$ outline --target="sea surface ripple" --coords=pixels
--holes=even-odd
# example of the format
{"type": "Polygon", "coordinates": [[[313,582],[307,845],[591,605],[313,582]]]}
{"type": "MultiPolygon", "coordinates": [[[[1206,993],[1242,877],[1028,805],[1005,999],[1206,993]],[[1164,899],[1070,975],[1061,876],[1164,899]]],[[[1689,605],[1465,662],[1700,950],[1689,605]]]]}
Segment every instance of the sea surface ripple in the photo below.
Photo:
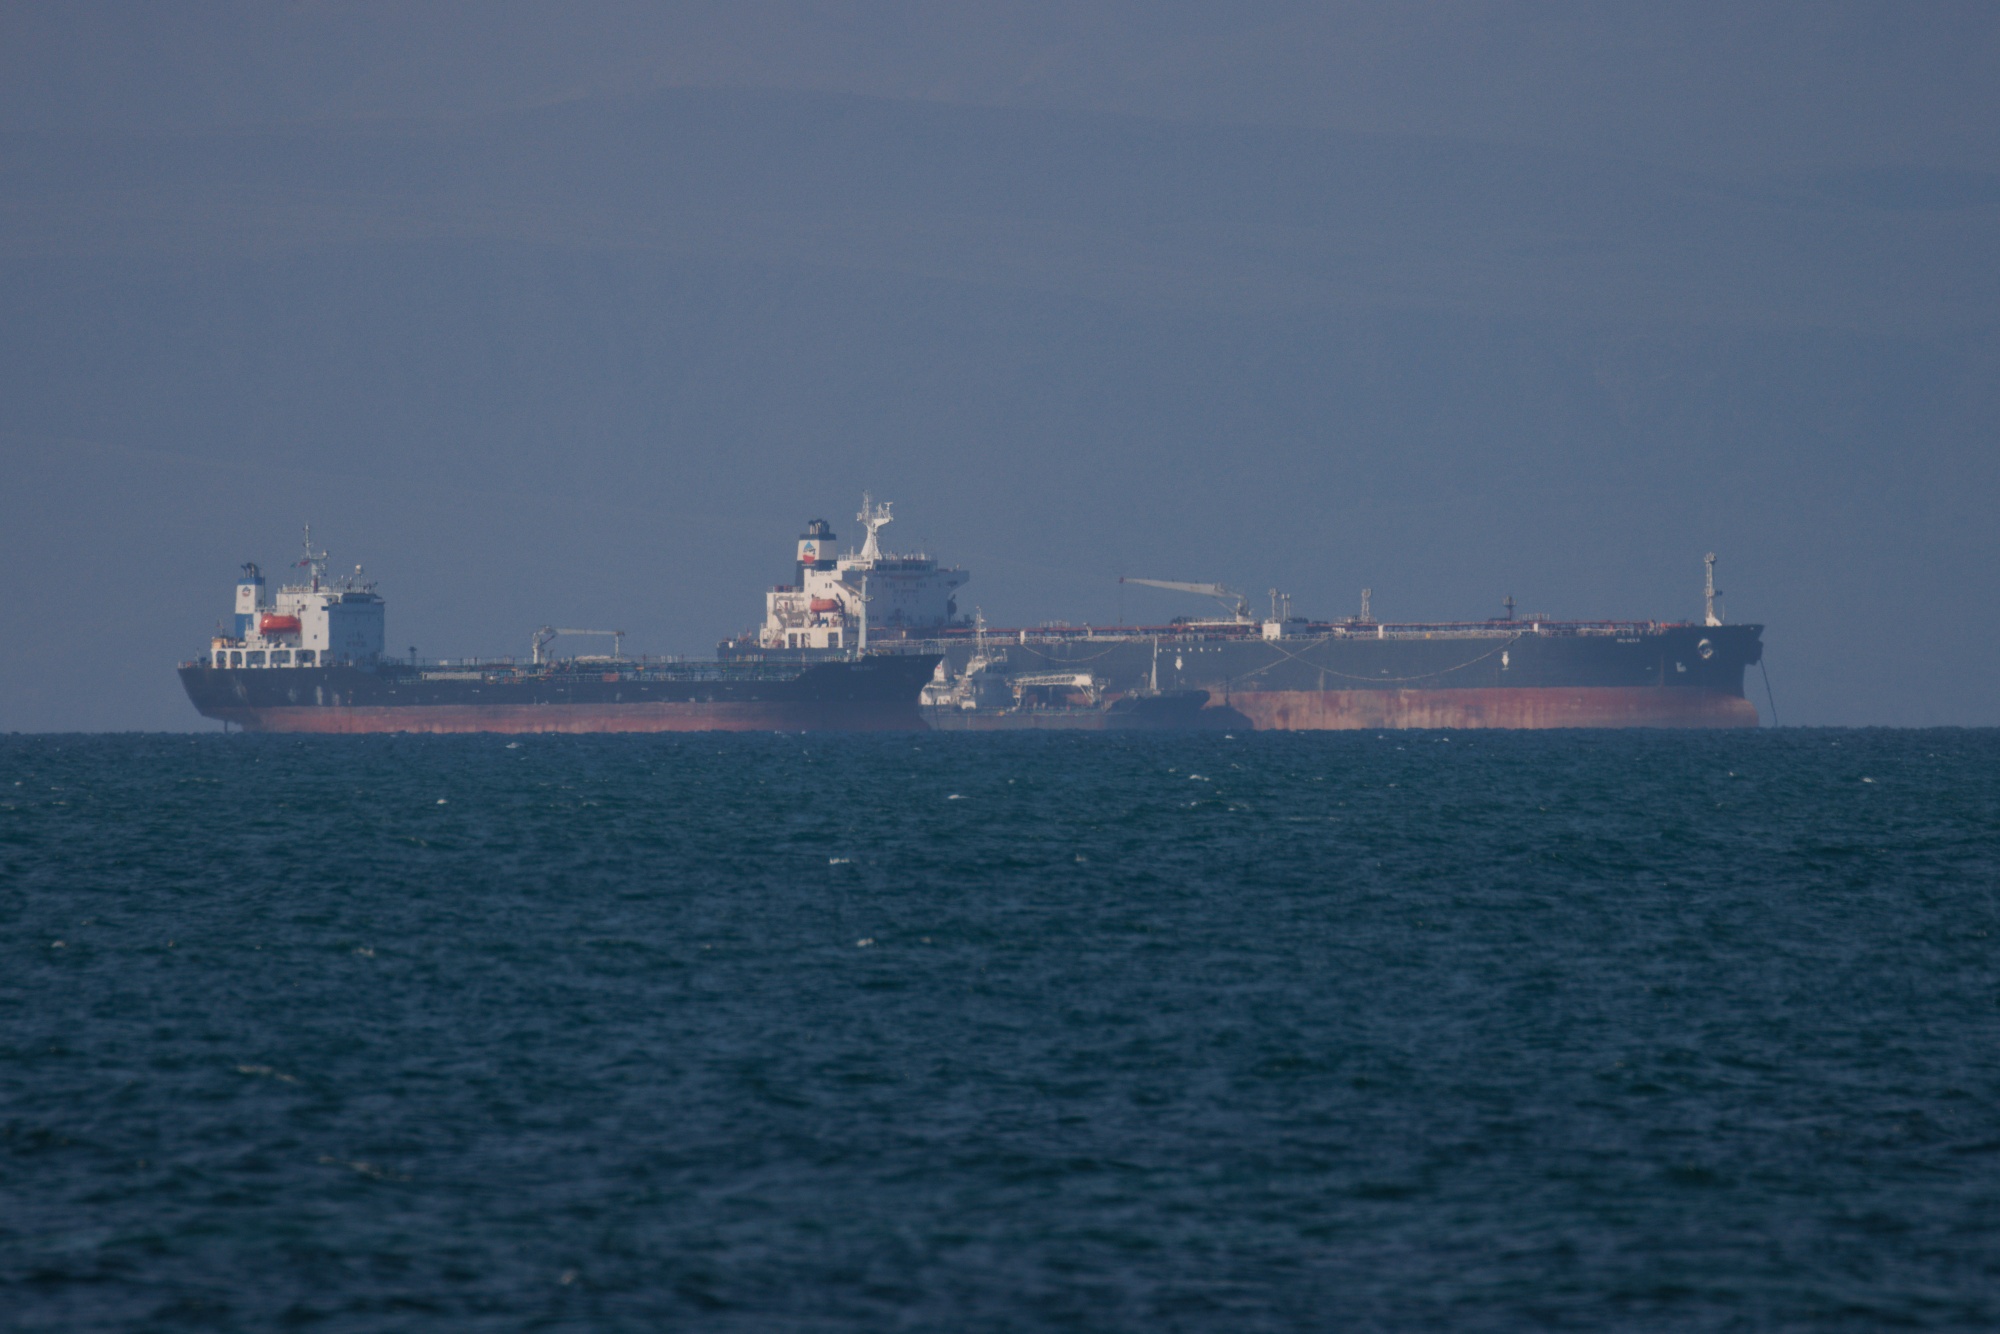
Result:
{"type": "Polygon", "coordinates": [[[0,744],[0,1320],[14,1329],[410,1329],[1018,1330],[1993,1328],[2000,1316],[2000,733],[1779,731],[1736,734],[1446,734],[559,738],[10,737],[0,744]]]}

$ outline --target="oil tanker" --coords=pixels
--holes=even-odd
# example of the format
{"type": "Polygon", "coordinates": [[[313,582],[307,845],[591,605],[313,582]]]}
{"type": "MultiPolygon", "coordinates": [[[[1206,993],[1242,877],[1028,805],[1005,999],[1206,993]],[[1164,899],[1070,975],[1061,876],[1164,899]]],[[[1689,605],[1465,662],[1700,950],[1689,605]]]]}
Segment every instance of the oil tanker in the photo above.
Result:
{"type": "Polygon", "coordinates": [[[1246,599],[1218,584],[1131,579],[1126,582],[1219,601],[1221,614],[1158,625],[992,629],[959,611],[957,593],[971,576],[921,553],[890,554],[878,537],[892,512],[863,498],[861,550],[836,556],[832,528],[816,519],[799,539],[791,580],[768,590],[763,625],[720,646],[722,660],[794,663],[844,653],[858,628],[870,653],[922,653],[938,660],[922,702],[931,727],[958,730],[1196,727],[1260,729],[1755,727],[1760,718],[1744,690],[1745,669],[1762,660],[1761,625],[1724,623],[1718,611],[1713,553],[1707,557],[1702,621],[1516,619],[1510,598],[1503,616],[1480,622],[1378,622],[1363,589],[1359,615],[1336,620],[1293,616],[1289,598],[1272,590],[1269,615],[1253,615],[1246,599]]]}
{"type": "Polygon", "coordinates": [[[308,529],[302,581],[270,591],[257,565],[247,563],[236,587],[234,623],[212,638],[207,655],[178,669],[188,696],[200,714],[252,731],[298,733],[615,732],[923,729],[920,694],[942,657],[914,650],[794,662],[710,661],[627,657],[620,652],[622,632],[542,629],[532,635],[529,660],[403,661],[385,654],[385,601],[361,573],[328,580],[324,552],[314,552],[308,529]],[[611,634],[612,654],[562,657],[549,651],[559,635],[611,634]]]}

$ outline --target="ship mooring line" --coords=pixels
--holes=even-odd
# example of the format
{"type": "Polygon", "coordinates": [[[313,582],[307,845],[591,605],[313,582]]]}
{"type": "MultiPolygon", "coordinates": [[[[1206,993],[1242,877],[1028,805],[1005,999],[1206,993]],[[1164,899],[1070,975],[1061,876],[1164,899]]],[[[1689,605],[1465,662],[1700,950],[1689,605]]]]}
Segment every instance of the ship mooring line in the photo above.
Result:
{"type": "Polygon", "coordinates": [[[1770,703],[1772,726],[1778,726],[1778,716],[1768,674],[1768,667],[1764,657],[1760,654],[1759,661],[1760,670],[1767,690],[1767,701],[1770,703]]]}

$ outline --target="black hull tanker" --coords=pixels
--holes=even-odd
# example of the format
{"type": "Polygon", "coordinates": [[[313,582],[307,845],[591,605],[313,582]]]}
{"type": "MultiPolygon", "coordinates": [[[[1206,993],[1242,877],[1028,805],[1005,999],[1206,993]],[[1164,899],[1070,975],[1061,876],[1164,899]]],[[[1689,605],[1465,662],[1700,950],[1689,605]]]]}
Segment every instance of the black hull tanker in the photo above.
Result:
{"type": "Polygon", "coordinates": [[[924,691],[925,714],[934,727],[958,730],[1216,726],[1267,729],[1453,728],[1752,727],[1760,720],[1744,689],[1745,669],[1761,660],[1760,625],[1725,625],[1718,613],[1711,554],[1700,621],[1559,621],[1542,617],[1506,618],[1470,623],[1378,623],[1364,591],[1360,616],[1338,621],[1293,617],[1287,599],[1274,592],[1270,617],[1255,617],[1242,597],[1219,585],[1138,579],[1123,581],[1221,600],[1226,618],[1113,629],[1054,625],[1003,631],[959,615],[955,595],[970,576],[921,555],[888,555],[877,540],[888,507],[863,504],[867,539],[859,552],[835,557],[830,527],[815,519],[799,542],[793,581],[767,592],[763,627],[720,646],[723,659],[804,662],[840,653],[874,606],[874,645],[942,655],[937,677],[924,691]]]}
{"type": "Polygon", "coordinates": [[[425,663],[386,657],[383,600],[359,574],[329,582],[308,534],[304,581],[268,593],[260,570],[247,564],[237,585],[234,623],[212,639],[206,656],[180,666],[181,682],[199,713],[249,731],[300,733],[617,732],[923,729],[919,695],[942,656],[917,652],[866,655],[857,649],[817,662],[708,662],[625,657],[617,651],[623,632],[541,629],[533,635],[530,662],[466,660],[425,663]],[[558,636],[612,635],[611,655],[558,658],[547,651],[558,636]]]}

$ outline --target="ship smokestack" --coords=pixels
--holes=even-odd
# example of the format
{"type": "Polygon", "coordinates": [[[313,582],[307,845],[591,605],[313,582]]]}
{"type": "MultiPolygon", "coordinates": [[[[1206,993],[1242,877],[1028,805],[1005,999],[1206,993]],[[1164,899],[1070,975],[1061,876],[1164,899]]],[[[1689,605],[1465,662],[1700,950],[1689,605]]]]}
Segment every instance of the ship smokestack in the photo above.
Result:
{"type": "Polygon", "coordinates": [[[805,572],[809,569],[831,570],[835,565],[835,544],[837,537],[826,520],[815,518],[808,523],[797,543],[795,588],[805,589],[805,572]]]}
{"type": "Polygon", "coordinates": [[[234,612],[234,637],[239,640],[247,638],[254,627],[257,615],[264,604],[265,581],[256,563],[245,563],[237,585],[234,612]]]}

